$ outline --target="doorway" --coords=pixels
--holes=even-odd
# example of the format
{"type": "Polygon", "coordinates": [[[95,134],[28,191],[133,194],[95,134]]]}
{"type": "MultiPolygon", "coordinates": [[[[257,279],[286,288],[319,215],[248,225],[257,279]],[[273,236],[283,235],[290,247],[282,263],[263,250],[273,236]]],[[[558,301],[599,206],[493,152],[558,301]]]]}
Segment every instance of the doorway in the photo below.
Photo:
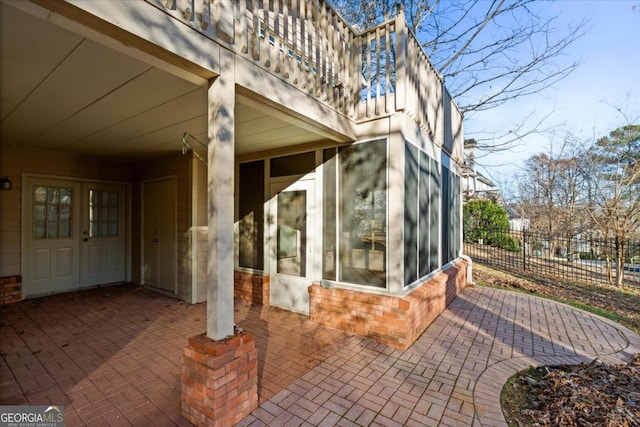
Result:
{"type": "Polygon", "coordinates": [[[158,180],[142,182],[143,204],[142,250],[143,252],[142,281],[144,285],[174,294],[177,294],[176,268],[177,258],[176,198],[177,198],[175,178],[169,178],[158,180]]]}
{"type": "Polygon", "coordinates": [[[126,185],[51,178],[26,176],[23,183],[22,236],[23,247],[22,257],[23,298],[75,290],[80,288],[126,281],[126,203],[126,185]]]}
{"type": "Polygon", "coordinates": [[[307,179],[294,182],[272,182],[270,186],[270,217],[274,219],[270,227],[269,251],[270,255],[270,303],[281,308],[309,315],[309,301],[308,288],[318,273],[314,259],[315,237],[314,233],[315,215],[315,181],[307,179]]]}

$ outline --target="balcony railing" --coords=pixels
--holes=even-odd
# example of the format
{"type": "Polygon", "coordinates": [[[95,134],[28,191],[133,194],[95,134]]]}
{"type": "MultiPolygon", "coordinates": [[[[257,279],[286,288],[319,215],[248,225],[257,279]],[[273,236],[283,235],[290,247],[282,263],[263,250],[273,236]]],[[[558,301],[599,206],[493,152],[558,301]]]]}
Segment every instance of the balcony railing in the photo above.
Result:
{"type": "Polygon", "coordinates": [[[281,79],[313,96],[319,101],[358,122],[366,121],[404,111],[438,143],[448,147],[447,138],[461,138],[461,114],[446,92],[443,82],[414,35],[407,26],[402,12],[394,19],[360,32],[352,29],[325,0],[231,0],[212,2],[208,0],[146,0],[166,10],[172,16],[208,37],[228,47],[281,79]]]}

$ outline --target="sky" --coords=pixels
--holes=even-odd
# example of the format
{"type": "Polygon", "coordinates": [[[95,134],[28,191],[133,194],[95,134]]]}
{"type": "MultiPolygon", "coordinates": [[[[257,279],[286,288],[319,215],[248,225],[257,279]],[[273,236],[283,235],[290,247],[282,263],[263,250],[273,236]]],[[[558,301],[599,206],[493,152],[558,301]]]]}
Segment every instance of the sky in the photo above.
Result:
{"type": "Polygon", "coordinates": [[[580,60],[580,65],[566,78],[543,92],[489,111],[479,113],[465,121],[465,138],[473,137],[474,133],[487,131],[501,133],[515,127],[525,117],[529,117],[529,123],[536,123],[547,116],[541,127],[551,131],[525,137],[518,146],[500,154],[480,155],[478,161],[480,171],[501,187],[506,193],[513,192],[514,177],[521,169],[523,161],[535,154],[549,151],[550,147],[558,149],[568,130],[585,143],[606,135],[615,128],[627,124],[627,120],[617,107],[635,124],[640,124],[640,0],[561,0],[546,3],[550,13],[557,14],[560,22],[569,25],[585,18],[589,19],[586,33],[566,51],[568,57],[580,60]]]}

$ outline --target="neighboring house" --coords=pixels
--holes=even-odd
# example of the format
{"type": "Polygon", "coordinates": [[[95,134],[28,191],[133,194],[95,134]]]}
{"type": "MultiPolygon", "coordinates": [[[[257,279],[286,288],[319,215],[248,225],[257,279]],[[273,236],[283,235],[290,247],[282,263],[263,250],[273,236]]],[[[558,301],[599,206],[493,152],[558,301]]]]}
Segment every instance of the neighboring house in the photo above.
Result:
{"type": "Polygon", "coordinates": [[[462,190],[464,200],[479,199],[490,199],[498,203],[502,200],[499,188],[489,179],[476,169],[476,156],[477,142],[473,139],[464,140],[464,163],[461,170],[462,182],[462,190]]]}
{"type": "Polygon", "coordinates": [[[513,231],[521,231],[529,229],[530,225],[530,219],[526,217],[522,211],[515,206],[507,205],[506,210],[509,222],[510,228],[513,231]]]}
{"type": "Polygon", "coordinates": [[[219,340],[233,333],[233,296],[306,314],[315,320],[374,337],[392,345],[405,348],[462,288],[465,262],[461,257],[461,174],[463,130],[462,115],[401,15],[371,30],[356,32],[324,1],[262,2],[214,2],[198,0],[1,1],[1,75],[0,174],[12,189],[0,190],[1,282],[4,302],[114,283],[134,282],[193,303],[209,300],[208,336],[219,340]],[[370,296],[399,305],[417,292],[438,294],[434,304],[425,296],[411,308],[401,333],[375,316],[370,296]]]}

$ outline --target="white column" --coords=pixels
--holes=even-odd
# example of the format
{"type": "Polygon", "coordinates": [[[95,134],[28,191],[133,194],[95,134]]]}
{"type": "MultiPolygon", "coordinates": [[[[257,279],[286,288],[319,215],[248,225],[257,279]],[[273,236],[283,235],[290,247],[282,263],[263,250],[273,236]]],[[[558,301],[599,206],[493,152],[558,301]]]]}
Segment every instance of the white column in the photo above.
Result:
{"type": "Polygon", "coordinates": [[[234,86],[235,66],[233,54],[221,48],[220,57],[220,65],[221,75],[211,82],[208,91],[208,254],[207,273],[208,279],[207,298],[207,336],[215,340],[223,339],[234,333],[234,301],[233,297],[234,277],[234,238],[233,234],[234,216],[234,118],[235,90],[234,86]]]}

